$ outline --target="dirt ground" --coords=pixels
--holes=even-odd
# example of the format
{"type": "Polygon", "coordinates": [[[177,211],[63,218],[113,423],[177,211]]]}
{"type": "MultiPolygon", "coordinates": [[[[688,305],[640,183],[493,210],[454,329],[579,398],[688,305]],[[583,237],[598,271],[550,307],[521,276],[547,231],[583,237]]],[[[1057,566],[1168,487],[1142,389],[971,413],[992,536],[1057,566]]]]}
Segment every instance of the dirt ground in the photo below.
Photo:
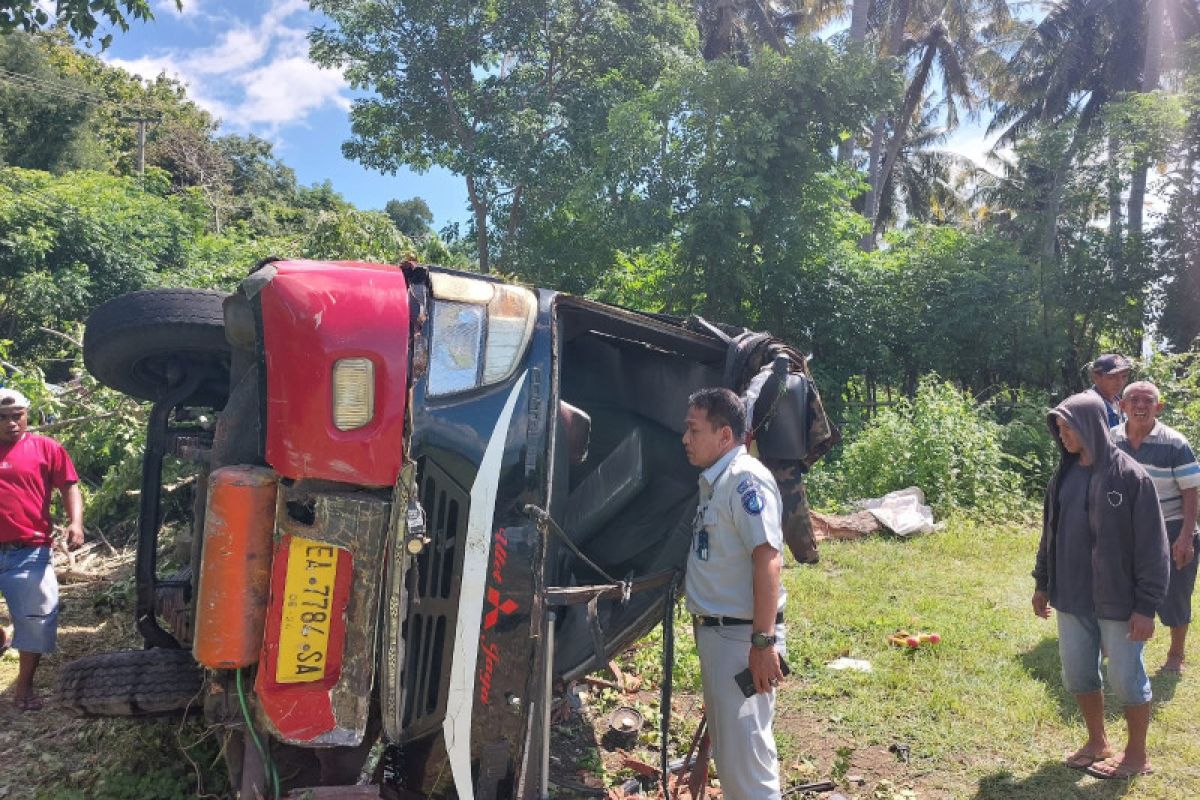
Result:
{"type": "MultiPolygon", "coordinates": [[[[60,580],[59,652],[44,657],[35,678],[38,695],[47,699],[62,664],[89,653],[138,645],[129,614],[113,613],[123,591],[122,581],[132,572],[133,550],[104,555],[102,545],[94,544],[79,556],[73,570],[58,553],[55,557],[60,580]]],[[[81,781],[100,765],[83,756],[81,741],[99,721],[77,719],[50,706],[36,712],[22,712],[12,703],[13,687],[18,671],[19,655],[11,649],[0,658],[0,752],[4,753],[0,782],[0,798],[32,798],[49,775],[74,774],[81,781]]],[[[7,604],[0,601],[0,618],[6,625],[10,621],[7,604]]]]}
{"type": "MultiPolygon", "coordinates": [[[[658,794],[658,686],[644,686],[628,660],[617,662],[625,665],[626,692],[608,671],[575,684],[565,693],[553,734],[552,760],[553,796],[559,798],[650,796],[658,794]],[[645,721],[640,732],[623,734],[610,729],[610,715],[617,706],[634,707],[645,721]]],[[[46,796],[47,787],[78,787],[75,796],[90,797],[96,789],[95,778],[110,758],[104,742],[129,742],[138,723],[115,720],[77,719],[48,705],[39,712],[21,712],[12,704],[12,688],[18,669],[18,655],[11,650],[0,657],[0,752],[4,755],[0,777],[0,800],[13,800],[46,796]]],[[[141,646],[133,624],[129,597],[134,556],[131,548],[109,553],[100,545],[90,545],[72,568],[58,555],[62,602],[58,652],[45,658],[37,675],[38,692],[47,697],[62,665],[85,654],[141,646]]],[[[844,750],[846,744],[829,735],[823,721],[788,709],[790,704],[781,701],[782,712],[775,725],[785,759],[781,772],[785,788],[837,777],[838,791],[848,798],[891,800],[917,796],[908,788],[918,776],[884,746],[844,750]]],[[[677,692],[672,703],[672,758],[683,759],[702,711],[697,696],[677,692]]],[[[720,798],[719,778],[710,779],[708,798],[720,798]]],[[[834,797],[830,792],[794,793],[790,797],[834,797]]],[[[0,600],[0,621],[8,622],[7,606],[0,600]]],[[[122,796],[109,787],[105,797],[122,796]]],[[[689,798],[685,788],[678,797],[689,798]]]]}
{"type": "MultiPolygon", "coordinates": [[[[610,726],[612,700],[597,702],[595,686],[582,685],[583,705],[571,718],[555,726],[551,757],[552,797],[564,798],[604,797],[609,799],[658,795],[660,759],[657,742],[658,720],[648,721],[635,742],[615,734],[610,726]]],[[[780,769],[784,790],[792,789],[791,798],[833,798],[840,795],[848,800],[900,800],[919,796],[911,787],[916,777],[901,757],[882,746],[848,748],[849,743],[830,735],[821,720],[785,711],[776,720],[775,728],[785,758],[780,769]],[[836,775],[835,790],[806,792],[797,790],[800,786],[829,780],[836,775]],[[804,752],[787,759],[788,750],[804,752]]],[[[685,693],[673,697],[672,760],[683,761],[702,710],[699,696],[685,693]]],[[[621,693],[616,703],[638,709],[658,709],[659,693],[655,690],[621,693]]],[[[707,798],[722,798],[719,777],[712,775],[709,780],[707,798]]],[[[693,800],[686,787],[687,772],[681,772],[678,800],[693,800]]]]}

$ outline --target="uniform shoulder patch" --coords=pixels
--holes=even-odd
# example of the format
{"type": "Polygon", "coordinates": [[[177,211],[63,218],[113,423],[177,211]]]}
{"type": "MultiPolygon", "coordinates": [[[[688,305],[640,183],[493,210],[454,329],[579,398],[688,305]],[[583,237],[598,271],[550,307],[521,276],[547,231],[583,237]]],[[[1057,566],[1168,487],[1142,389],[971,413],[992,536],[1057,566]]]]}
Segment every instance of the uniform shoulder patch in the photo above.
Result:
{"type": "Polygon", "coordinates": [[[762,498],[759,494],[756,489],[751,489],[741,496],[741,503],[744,510],[749,514],[755,516],[760,515],[764,508],[764,503],[762,498]]]}
{"type": "Polygon", "coordinates": [[[757,484],[755,478],[751,476],[743,479],[736,487],[736,491],[739,495],[743,495],[748,491],[757,487],[757,484]]]}

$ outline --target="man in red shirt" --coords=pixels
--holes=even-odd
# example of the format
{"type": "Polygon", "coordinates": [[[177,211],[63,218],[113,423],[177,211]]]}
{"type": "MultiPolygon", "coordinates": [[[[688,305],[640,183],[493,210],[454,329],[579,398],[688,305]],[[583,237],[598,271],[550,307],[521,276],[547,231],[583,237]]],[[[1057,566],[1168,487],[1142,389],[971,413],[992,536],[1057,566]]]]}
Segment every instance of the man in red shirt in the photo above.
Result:
{"type": "Polygon", "coordinates": [[[58,586],[50,560],[53,531],[50,512],[52,491],[58,489],[69,520],[66,530],[67,547],[74,549],[83,544],[83,503],[76,472],[66,449],[50,438],[27,432],[29,402],[20,392],[10,389],[0,389],[0,592],[6,600],[13,625],[11,630],[5,630],[3,647],[12,646],[20,652],[19,672],[12,701],[22,711],[37,711],[43,704],[35,693],[33,679],[42,655],[55,650],[58,608],[58,586]]]}

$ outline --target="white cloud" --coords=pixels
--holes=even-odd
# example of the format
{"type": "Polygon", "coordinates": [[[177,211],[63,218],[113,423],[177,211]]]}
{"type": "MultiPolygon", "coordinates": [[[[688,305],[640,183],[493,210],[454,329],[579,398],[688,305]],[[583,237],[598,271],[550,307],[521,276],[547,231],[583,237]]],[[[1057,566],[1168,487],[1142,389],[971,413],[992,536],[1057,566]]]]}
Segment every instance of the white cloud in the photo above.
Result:
{"type": "Polygon", "coordinates": [[[135,59],[108,58],[107,60],[110,65],[123,69],[146,80],[152,80],[164,73],[173,78],[182,79],[183,75],[177,62],[170,56],[145,56],[135,59]]]}
{"type": "Polygon", "coordinates": [[[248,28],[238,28],[224,33],[216,45],[195,51],[185,56],[183,61],[184,67],[189,73],[201,75],[225,75],[249,67],[263,56],[262,41],[259,32],[248,28]]]}
{"type": "Polygon", "coordinates": [[[237,122],[244,124],[264,124],[278,126],[302,120],[311,112],[331,103],[348,111],[350,104],[342,92],[348,85],[338,72],[320,69],[307,58],[293,57],[276,60],[248,74],[243,80],[246,96],[238,112],[244,117],[237,122]]]}
{"type": "MultiPolygon", "coordinates": [[[[188,86],[188,97],[234,129],[254,129],[271,137],[281,126],[301,123],[311,114],[329,106],[348,109],[347,84],[340,72],[320,69],[308,58],[307,27],[312,21],[306,0],[274,0],[258,20],[233,20],[204,17],[214,36],[210,45],[189,49],[175,48],[128,59],[109,58],[109,62],[150,80],[164,72],[188,86]],[[303,19],[293,18],[303,12],[303,19]]],[[[210,0],[185,0],[185,15],[189,3],[199,7],[210,0]]],[[[159,0],[165,6],[171,5],[170,0],[159,0]]]]}

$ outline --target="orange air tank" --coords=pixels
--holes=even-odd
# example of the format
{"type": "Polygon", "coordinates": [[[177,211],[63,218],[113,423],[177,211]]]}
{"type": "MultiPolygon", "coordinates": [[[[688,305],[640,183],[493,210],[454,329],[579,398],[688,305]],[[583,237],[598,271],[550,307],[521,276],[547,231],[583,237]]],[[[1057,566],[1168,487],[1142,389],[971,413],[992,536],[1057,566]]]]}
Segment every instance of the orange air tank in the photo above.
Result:
{"type": "Polygon", "coordinates": [[[259,656],[270,587],[270,573],[276,498],[276,473],[268,468],[242,465],[219,468],[210,474],[203,537],[203,547],[198,585],[193,653],[198,662],[212,669],[233,669],[255,664],[259,656]]]}

